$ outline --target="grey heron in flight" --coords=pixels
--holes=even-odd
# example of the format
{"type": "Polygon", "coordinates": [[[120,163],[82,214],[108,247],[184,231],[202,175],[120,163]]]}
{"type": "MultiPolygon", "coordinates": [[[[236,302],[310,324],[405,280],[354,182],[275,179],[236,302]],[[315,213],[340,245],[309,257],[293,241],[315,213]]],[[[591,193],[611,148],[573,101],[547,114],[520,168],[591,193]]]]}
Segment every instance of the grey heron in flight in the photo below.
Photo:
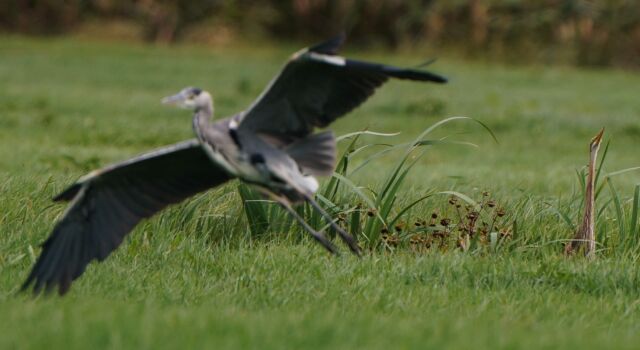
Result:
{"type": "Polygon", "coordinates": [[[92,260],[102,261],[121,244],[122,240],[142,219],[150,217],[167,206],[236,178],[255,187],[282,206],[321,244],[332,253],[337,253],[335,246],[320,232],[313,229],[292,209],[291,205],[307,201],[319,211],[354,253],[359,254],[359,248],[355,239],[336,224],[332,219],[312,198],[318,187],[316,176],[332,175],[336,158],[336,141],[331,131],[312,133],[316,127],[324,127],[361,104],[380,86],[390,78],[441,83],[447,82],[444,77],[422,70],[401,68],[339,57],[336,53],[344,40],[344,34],[328,41],[296,52],[253,104],[246,110],[228,118],[212,122],[214,108],[211,95],[201,89],[190,87],[162,100],[167,104],[173,104],[194,110],[193,125],[196,139],[181,142],[89,173],[55,197],[54,201],[69,201],[69,207],[42,246],[42,251],[23,285],[23,291],[32,287],[35,294],[57,288],[61,295],[67,292],[72,282],[80,276],[92,260]]]}

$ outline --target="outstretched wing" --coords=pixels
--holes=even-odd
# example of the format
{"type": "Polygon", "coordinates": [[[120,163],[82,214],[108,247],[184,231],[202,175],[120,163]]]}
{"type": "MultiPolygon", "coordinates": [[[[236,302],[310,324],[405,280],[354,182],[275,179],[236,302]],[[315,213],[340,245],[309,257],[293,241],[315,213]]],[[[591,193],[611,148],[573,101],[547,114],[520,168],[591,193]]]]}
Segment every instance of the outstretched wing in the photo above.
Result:
{"type": "Polygon", "coordinates": [[[168,205],[179,202],[197,193],[226,182],[230,177],[223,169],[211,161],[197,140],[190,140],[167,147],[91,173],[54,198],[55,201],[71,201],[70,206],[49,237],[44,243],[42,252],[22,288],[27,289],[34,283],[34,293],[38,293],[44,288],[47,292],[57,286],[60,294],[66,293],[71,283],[83,273],[88,263],[95,259],[102,261],[119,246],[125,235],[129,233],[140,220],[151,216],[168,205]]]}
{"type": "Polygon", "coordinates": [[[395,67],[387,65],[353,60],[335,55],[344,40],[344,34],[331,40],[296,53],[289,61],[278,76],[271,82],[263,93],[243,115],[237,128],[284,137],[302,137],[312,132],[314,127],[324,127],[361,104],[374,93],[375,89],[391,78],[442,83],[447,82],[444,77],[422,70],[395,67]]]}

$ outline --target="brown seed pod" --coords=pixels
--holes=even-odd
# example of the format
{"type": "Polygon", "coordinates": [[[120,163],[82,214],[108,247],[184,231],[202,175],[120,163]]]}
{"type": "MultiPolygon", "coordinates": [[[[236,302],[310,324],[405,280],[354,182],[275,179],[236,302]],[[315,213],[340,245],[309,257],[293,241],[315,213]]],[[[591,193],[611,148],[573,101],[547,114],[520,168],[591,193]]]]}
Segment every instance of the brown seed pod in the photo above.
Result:
{"type": "Polygon", "coordinates": [[[392,247],[396,247],[397,246],[399,242],[399,238],[395,235],[387,235],[386,242],[386,244],[392,247]]]}
{"type": "Polygon", "coordinates": [[[510,238],[512,235],[511,230],[506,228],[504,229],[500,229],[499,231],[501,238],[510,238]]]}

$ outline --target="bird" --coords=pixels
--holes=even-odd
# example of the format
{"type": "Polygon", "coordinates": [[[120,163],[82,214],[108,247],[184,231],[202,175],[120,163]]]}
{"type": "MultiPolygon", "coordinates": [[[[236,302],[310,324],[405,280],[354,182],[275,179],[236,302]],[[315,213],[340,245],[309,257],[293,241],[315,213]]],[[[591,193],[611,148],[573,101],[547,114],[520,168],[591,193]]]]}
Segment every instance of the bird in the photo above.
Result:
{"type": "Polygon", "coordinates": [[[391,78],[424,82],[446,83],[446,77],[421,69],[406,68],[345,58],[337,54],[347,37],[342,33],[332,38],[294,53],[255,101],[245,110],[226,118],[213,121],[214,103],[210,93],[200,88],[186,87],[176,94],[162,99],[162,103],[193,110],[192,128],[196,137],[91,172],[78,180],[53,198],[53,202],[69,202],[68,207],[42,245],[42,250],[21,288],[23,292],[31,289],[34,294],[49,293],[57,288],[60,295],[67,293],[73,281],[81,276],[90,262],[104,260],[121,244],[125,236],[142,220],[152,216],[166,207],[234,179],[248,184],[280,205],[329,252],[337,254],[339,250],[325,236],[308,225],[291,206],[307,202],[322,215],[354,254],[359,255],[360,249],[356,240],[339,226],[313,198],[319,186],[317,176],[332,176],[336,160],[336,140],[332,130],[313,132],[317,128],[323,128],[360,105],[372,95],[376,89],[391,78]]]}
{"type": "Polygon", "coordinates": [[[576,230],[574,238],[565,245],[565,254],[570,255],[584,245],[584,255],[588,257],[593,257],[595,253],[595,247],[596,243],[595,236],[595,194],[594,190],[596,178],[596,164],[598,152],[604,132],[604,127],[600,132],[593,137],[589,145],[589,158],[587,180],[585,188],[585,200],[584,211],[581,226],[576,230]]]}

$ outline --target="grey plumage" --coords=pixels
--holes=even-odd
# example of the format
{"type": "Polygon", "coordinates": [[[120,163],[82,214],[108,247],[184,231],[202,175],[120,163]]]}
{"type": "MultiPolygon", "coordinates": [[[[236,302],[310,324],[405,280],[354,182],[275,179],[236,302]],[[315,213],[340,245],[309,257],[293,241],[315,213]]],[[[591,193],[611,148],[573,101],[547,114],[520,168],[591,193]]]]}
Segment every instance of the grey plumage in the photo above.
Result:
{"type": "Polygon", "coordinates": [[[54,198],[55,201],[71,201],[69,208],[54,228],[52,234],[44,243],[42,252],[25,283],[25,287],[33,282],[36,294],[43,288],[48,290],[59,284],[60,293],[65,293],[73,280],[80,276],[89,262],[94,259],[101,261],[120,245],[124,237],[140,220],[151,216],[168,205],[176,203],[197,193],[226,182],[231,177],[210,161],[197,140],[190,140],[161,149],[103,169],[88,175],[54,198]]]}
{"type": "Polygon", "coordinates": [[[150,217],[165,207],[235,178],[255,186],[263,193],[283,206],[320,243],[331,252],[336,253],[337,249],[322,233],[314,230],[291,208],[291,204],[308,201],[327,221],[354,253],[359,254],[359,248],[355,239],[336,224],[333,220],[313,199],[318,183],[314,176],[326,176],[332,173],[336,159],[336,141],[331,131],[312,134],[314,128],[326,126],[362,103],[389,78],[394,78],[442,83],[447,80],[439,76],[422,70],[408,69],[346,59],[335,55],[344,39],[343,35],[326,42],[300,51],[294,55],[258,99],[247,110],[232,117],[212,122],[213,102],[209,93],[197,88],[186,88],[176,95],[163,99],[164,103],[180,105],[194,110],[193,126],[197,139],[183,142],[92,172],[55,197],[54,201],[70,201],[70,206],[44,243],[42,252],[24,284],[23,290],[33,285],[34,292],[49,291],[58,286],[59,294],[64,294],[92,260],[102,261],[116,248],[141,219],[150,217]]]}
{"type": "Polygon", "coordinates": [[[315,176],[329,176],[333,173],[336,160],[336,142],[335,137],[332,131],[316,133],[295,141],[286,146],[285,151],[302,169],[303,173],[315,176]]]}

